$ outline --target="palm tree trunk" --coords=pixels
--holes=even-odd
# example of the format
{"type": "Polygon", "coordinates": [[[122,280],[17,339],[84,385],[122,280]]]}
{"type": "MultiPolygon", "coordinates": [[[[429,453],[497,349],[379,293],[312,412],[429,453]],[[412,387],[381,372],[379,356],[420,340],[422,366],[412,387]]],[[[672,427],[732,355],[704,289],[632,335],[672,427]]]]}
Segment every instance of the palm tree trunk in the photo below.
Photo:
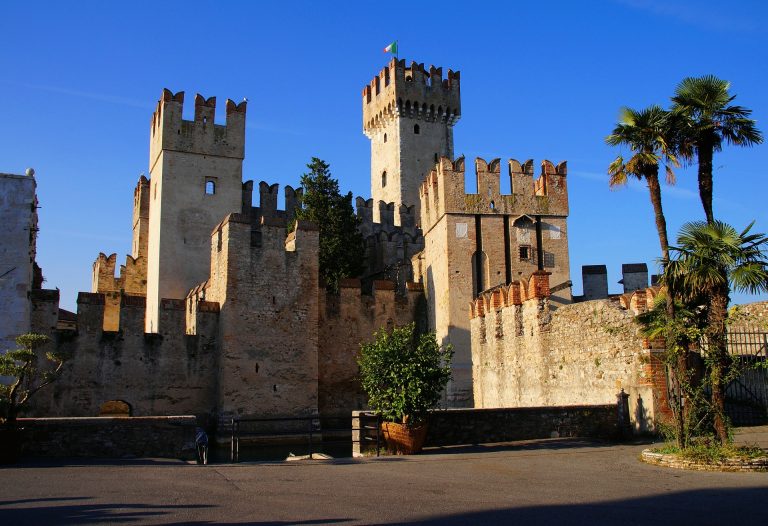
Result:
{"type": "MultiPolygon", "coordinates": [[[[646,175],[646,179],[655,216],[655,220],[662,254],[662,272],[666,269],[669,259],[669,248],[666,223],[662,205],[660,184],[658,178],[658,167],[654,173],[646,175]]],[[[677,401],[677,407],[675,407],[676,420],[675,424],[678,447],[682,449],[687,447],[688,443],[685,423],[687,419],[683,402],[682,387],[688,379],[688,351],[678,352],[676,359],[674,375],[676,376],[678,386],[677,401]]],[[[675,320],[675,311],[674,294],[669,285],[667,285],[666,304],[666,314],[669,321],[675,320]]],[[[665,342],[668,354],[677,352],[679,347],[674,334],[665,334],[665,342]]]]}
{"type": "Polygon", "coordinates": [[[729,358],[726,339],[726,327],[728,296],[728,288],[721,290],[713,291],[710,297],[710,302],[708,306],[708,320],[706,332],[708,352],[710,360],[711,397],[714,413],[714,431],[717,440],[724,445],[728,443],[728,426],[725,411],[725,395],[726,381],[729,370],[729,358]]]}
{"type": "Polygon", "coordinates": [[[698,178],[700,198],[703,206],[707,222],[710,224],[714,221],[713,208],[713,166],[713,154],[714,148],[713,144],[707,141],[702,143],[698,149],[698,178]]]}
{"type": "Polygon", "coordinates": [[[647,175],[646,178],[654,211],[657,230],[662,253],[664,267],[669,260],[669,246],[668,242],[666,222],[662,207],[660,186],[657,169],[655,173],[647,175]]]}

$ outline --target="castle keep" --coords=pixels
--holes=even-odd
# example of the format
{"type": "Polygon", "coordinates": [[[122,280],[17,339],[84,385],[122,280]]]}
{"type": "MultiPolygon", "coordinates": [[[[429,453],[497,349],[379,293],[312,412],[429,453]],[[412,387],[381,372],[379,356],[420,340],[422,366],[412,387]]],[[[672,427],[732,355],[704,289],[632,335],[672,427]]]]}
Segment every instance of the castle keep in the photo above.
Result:
{"type": "MultiPolygon", "coordinates": [[[[363,130],[371,142],[371,199],[356,198],[356,211],[367,248],[364,274],[341,282],[339,295],[328,294],[318,279],[318,230],[314,224],[299,221],[291,233],[285,231],[301,198],[301,190],[285,186],[285,210],[277,210],[278,185],[241,180],[245,143],[246,101],[225,103],[226,124],[215,124],[216,98],[194,97],[194,121],[183,120],[184,93],[164,90],[150,122],[149,178],[140,176],[134,194],[132,251],[117,269],[117,255],[99,254],[93,266],[92,291],[79,293],[76,329],[58,329],[58,292],[33,292],[32,327],[74,354],[61,380],[37,400],[36,414],[79,416],[97,415],[105,401],[127,401],[135,415],[191,414],[222,421],[236,415],[284,416],[345,415],[366,405],[358,380],[357,351],[380,328],[415,322],[436,332],[439,342],[455,347],[453,378],[445,393],[445,406],[476,407],[577,402],[581,394],[568,398],[544,357],[553,347],[574,372],[579,364],[570,359],[568,344],[578,337],[581,312],[572,303],[568,253],[568,199],[566,163],[541,162],[537,175],[533,161],[474,160],[475,192],[465,191],[466,159],[453,157],[453,127],[461,116],[460,73],[393,60],[362,90],[363,130]],[[501,177],[509,177],[510,194],[501,193],[501,177]]],[[[638,334],[629,331],[618,352],[596,334],[590,357],[628,362],[593,382],[584,396],[596,403],[613,403],[617,384],[634,387],[643,369],[635,357],[643,348],[638,334]]],[[[627,305],[622,311],[608,310],[606,315],[624,326],[631,317],[627,305]]]]}

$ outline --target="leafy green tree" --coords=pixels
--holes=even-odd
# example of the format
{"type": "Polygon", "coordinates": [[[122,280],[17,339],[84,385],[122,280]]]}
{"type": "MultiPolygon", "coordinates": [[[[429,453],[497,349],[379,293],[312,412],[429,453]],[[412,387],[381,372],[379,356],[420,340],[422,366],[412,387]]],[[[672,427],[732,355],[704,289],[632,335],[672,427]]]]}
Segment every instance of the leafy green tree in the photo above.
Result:
{"type": "Polygon", "coordinates": [[[364,242],[359,230],[359,220],[355,214],[352,204],[352,194],[340,195],[338,181],[332,178],[328,163],[314,156],[307,166],[311,170],[300,178],[303,194],[295,213],[295,219],[312,221],[319,227],[319,259],[320,275],[329,290],[336,292],[340,280],[347,277],[356,277],[362,273],[364,260],[364,242]]]}
{"type": "Polygon", "coordinates": [[[757,128],[755,121],[750,118],[752,111],[744,107],[730,104],[736,97],[729,93],[730,83],[710,74],[702,77],[689,77],[682,80],[675,90],[672,112],[683,120],[678,128],[682,135],[682,153],[687,159],[698,158],[698,180],[700,197],[708,224],[714,222],[713,207],[713,156],[715,151],[720,151],[724,142],[745,147],[764,142],[762,134],[757,128]]]}
{"type": "Polygon", "coordinates": [[[768,262],[763,251],[768,243],[768,238],[762,234],[749,234],[754,222],[740,233],[728,224],[716,220],[711,223],[695,222],[686,223],[681,229],[674,252],[676,256],[667,266],[663,280],[672,286],[682,301],[691,306],[704,301],[706,324],[703,331],[705,342],[704,352],[708,371],[715,437],[722,444],[726,444],[729,439],[727,419],[725,413],[725,388],[731,379],[731,359],[727,347],[727,333],[728,305],[732,289],[754,293],[768,291],[768,262]]]}
{"type": "Polygon", "coordinates": [[[10,427],[14,426],[19,412],[34,394],[54,381],[58,377],[67,357],[63,353],[53,352],[46,353],[47,360],[51,362],[51,366],[47,368],[40,367],[38,363],[37,350],[51,340],[47,336],[34,333],[29,333],[18,336],[15,341],[19,348],[0,355],[0,376],[7,376],[13,378],[10,384],[0,383],[0,423],[10,427]]]}
{"type": "Polygon", "coordinates": [[[428,410],[437,407],[443,391],[451,377],[451,361],[453,354],[451,346],[441,348],[434,333],[416,334],[414,323],[400,328],[394,328],[390,333],[383,328],[376,333],[373,342],[361,345],[359,361],[362,386],[367,395],[370,407],[381,414],[385,420],[413,425],[417,425],[425,420],[428,410]]]}

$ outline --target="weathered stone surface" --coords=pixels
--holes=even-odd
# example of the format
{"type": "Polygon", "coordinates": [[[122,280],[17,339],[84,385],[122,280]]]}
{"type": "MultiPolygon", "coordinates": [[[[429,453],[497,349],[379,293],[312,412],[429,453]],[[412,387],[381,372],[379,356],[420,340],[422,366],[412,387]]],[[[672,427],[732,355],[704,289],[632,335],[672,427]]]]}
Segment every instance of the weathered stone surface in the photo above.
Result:
{"type": "Polygon", "coordinates": [[[132,418],[110,417],[78,418],[23,418],[18,421],[23,430],[24,444],[23,454],[40,457],[83,457],[106,458],[155,457],[191,460],[196,458],[195,441],[196,420],[194,416],[167,416],[163,417],[136,417],[132,418]]]}
{"type": "MultiPolygon", "coordinates": [[[[462,445],[564,437],[587,437],[611,439],[619,438],[620,433],[616,404],[599,405],[479,409],[452,409],[430,411],[428,429],[425,447],[462,445]]],[[[373,413],[357,411],[353,413],[353,456],[358,456],[376,447],[376,417],[373,413]]]]}
{"type": "Polygon", "coordinates": [[[548,298],[531,298],[520,305],[508,304],[476,313],[471,322],[476,407],[508,407],[553,406],[584,404],[607,404],[615,401],[616,393],[623,388],[630,396],[630,413],[635,431],[652,431],[661,406],[655,391],[665,386],[655,384],[665,379],[655,377],[657,370],[663,372],[663,365],[652,360],[652,351],[646,348],[633,313],[608,300],[598,300],[563,306],[552,312],[548,298]]]}
{"type": "Polygon", "coordinates": [[[2,230],[0,241],[0,315],[0,352],[16,348],[14,338],[30,330],[31,306],[28,295],[32,289],[36,248],[37,224],[37,201],[35,193],[36,182],[33,176],[26,176],[0,173],[0,223],[2,230]]]}

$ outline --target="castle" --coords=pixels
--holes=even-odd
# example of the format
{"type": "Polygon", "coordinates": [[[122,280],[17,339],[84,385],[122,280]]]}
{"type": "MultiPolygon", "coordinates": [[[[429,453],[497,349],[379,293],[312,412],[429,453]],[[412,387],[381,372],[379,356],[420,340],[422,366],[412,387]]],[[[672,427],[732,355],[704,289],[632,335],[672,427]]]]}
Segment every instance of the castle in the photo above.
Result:
{"type": "MultiPolygon", "coordinates": [[[[466,160],[453,158],[453,127],[461,116],[460,73],[393,60],[362,90],[363,130],[371,143],[371,199],[356,198],[356,207],[366,245],[366,268],[362,276],[342,281],[338,296],[327,293],[318,279],[318,229],[301,220],[286,237],[286,228],[301,197],[301,189],[285,187],[285,210],[277,210],[278,185],[258,184],[258,206],[253,206],[254,183],[242,180],[247,102],[226,101],[226,124],[215,124],[216,98],[194,97],[194,121],[183,120],[184,93],[164,90],[150,121],[149,179],[141,175],[134,191],[132,248],[118,270],[116,254],[100,254],[93,265],[92,291],[79,293],[76,329],[58,329],[58,291],[37,290],[33,295],[32,327],[52,335],[57,345],[73,353],[64,375],[34,407],[39,415],[95,416],[106,401],[125,400],[135,415],[191,414],[223,421],[235,415],[348,415],[366,404],[357,377],[356,356],[361,342],[370,340],[376,329],[415,322],[436,332],[439,343],[454,345],[453,379],[446,390],[444,404],[452,408],[578,402],[576,395],[559,398],[546,386],[531,391],[522,379],[523,362],[512,367],[508,353],[546,355],[553,328],[589,340],[592,334],[567,315],[572,300],[568,253],[568,196],[566,163],[542,162],[538,176],[532,160],[504,162],[512,193],[501,194],[502,160],[475,159],[476,193],[465,193],[466,160]],[[515,385],[519,395],[511,396],[499,384],[515,385]]],[[[590,389],[589,398],[610,403],[617,387],[642,388],[642,338],[630,330],[623,350],[608,359],[624,364],[590,389]]],[[[626,325],[630,300],[626,299],[621,320],[626,325]]]]}

